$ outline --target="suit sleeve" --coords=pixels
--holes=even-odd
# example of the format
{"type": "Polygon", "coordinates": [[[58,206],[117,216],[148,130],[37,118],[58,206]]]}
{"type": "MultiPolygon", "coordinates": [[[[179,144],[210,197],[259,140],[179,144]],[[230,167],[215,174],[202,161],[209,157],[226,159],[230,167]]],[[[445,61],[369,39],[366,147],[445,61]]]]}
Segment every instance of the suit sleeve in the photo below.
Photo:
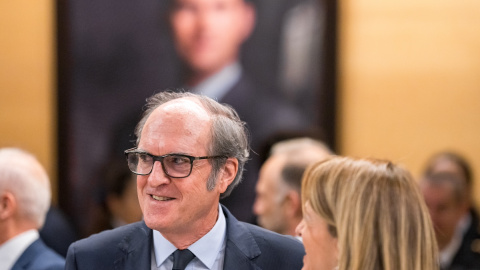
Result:
{"type": "Polygon", "coordinates": [[[75,244],[71,244],[69,248],[68,249],[67,253],[65,266],[65,270],[75,270],[77,269],[75,251],[75,244]]]}

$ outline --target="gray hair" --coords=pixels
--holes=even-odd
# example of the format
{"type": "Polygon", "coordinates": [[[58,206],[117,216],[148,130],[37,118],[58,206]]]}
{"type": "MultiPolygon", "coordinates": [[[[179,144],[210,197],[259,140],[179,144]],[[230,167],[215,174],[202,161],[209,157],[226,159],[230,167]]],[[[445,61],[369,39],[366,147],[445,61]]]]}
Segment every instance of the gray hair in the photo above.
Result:
{"type": "MultiPolygon", "coordinates": [[[[148,98],[144,109],[144,113],[135,130],[135,134],[137,137],[137,145],[139,144],[143,128],[148,118],[154,110],[163,104],[176,99],[185,98],[193,98],[200,102],[200,103],[210,115],[212,120],[211,141],[210,145],[207,147],[208,151],[208,155],[222,155],[238,159],[238,171],[236,177],[226,190],[221,196],[221,198],[226,198],[241,181],[245,163],[247,162],[249,155],[249,151],[248,132],[245,126],[245,122],[241,121],[237,113],[233,108],[226,104],[221,104],[206,96],[196,94],[182,91],[178,92],[164,91],[156,94],[148,98]]],[[[207,182],[207,189],[211,190],[216,186],[218,173],[225,163],[225,159],[211,159],[212,171],[207,182]]]]}
{"type": "Polygon", "coordinates": [[[39,228],[43,226],[48,209],[50,205],[51,195],[50,184],[48,176],[44,169],[38,161],[32,154],[17,148],[4,148],[0,150],[0,193],[11,192],[17,201],[19,214],[23,219],[31,221],[39,228]]]}
{"type": "Polygon", "coordinates": [[[298,192],[300,192],[302,178],[303,174],[307,167],[313,163],[323,160],[332,155],[334,155],[333,151],[329,149],[329,147],[321,141],[306,137],[301,137],[299,138],[289,139],[275,143],[271,149],[271,156],[282,155],[286,157],[286,161],[281,172],[281,177],[283,181],[298,192]]]}
{"type": "Polygon", "coordinates": [[[283,153],[289,154],[293,154],[307,150],[312,149],[318,153],[322,154],[326,156],[333,155],[333,151],[324,143],[318,140],[313,139],[308,137],[301,137],[280,141],[274,144],[271,149],[271,155],[283,153]]]}

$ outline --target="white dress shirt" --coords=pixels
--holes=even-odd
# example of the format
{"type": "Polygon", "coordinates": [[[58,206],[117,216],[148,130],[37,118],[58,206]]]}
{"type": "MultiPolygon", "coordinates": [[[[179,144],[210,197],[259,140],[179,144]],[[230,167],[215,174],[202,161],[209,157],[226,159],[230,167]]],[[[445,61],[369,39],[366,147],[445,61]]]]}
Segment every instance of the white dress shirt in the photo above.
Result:
{"type": "Polygon", "coordinates": [[[222,99],[240,79],[242,72],[242,68],[238,62],[234,62],[221,70],[215,74],[206,79],[196,86],[190,88],[193,92],[205,95],[209,97],[218,101],[222,99]]]}
{"type": "MultiPolygon", "coordinates": [[[[213,228],[205,235],[190,246],[188,248],[196,257],[187,265],[186,270],[200,269],[211,270],[219,270],[223,269],[226,241],[226,220],[220,205],[219,206],[219,213],[217,221],[213,228]]],[[[178,249],[160,234],[160,232],[153,230],[153,244],[151,264],[151,270],[171,270],[173,266],[173,257],[172,253],[178,249]]]]}
{"type": "Polygon", "coordinates": [[[37,230],[32,229],[24,232],[10,239],[6,242],[0,246],[0,269],[11,269],[14,264],[28,247],[35,241],[39,238],[39,234],[37,230]]]}
{"type": "Polygon", "coordinates": [[[471,222],[471,216],[469,212],[461,219],[457,225],[456,231],[449,244],[444,248],[440,252],[440,264],[442,268],[448,268],[452,262],[453,258],[457,253],[462,243],[464,235],[467,231],[470,226],[471,222]]]}

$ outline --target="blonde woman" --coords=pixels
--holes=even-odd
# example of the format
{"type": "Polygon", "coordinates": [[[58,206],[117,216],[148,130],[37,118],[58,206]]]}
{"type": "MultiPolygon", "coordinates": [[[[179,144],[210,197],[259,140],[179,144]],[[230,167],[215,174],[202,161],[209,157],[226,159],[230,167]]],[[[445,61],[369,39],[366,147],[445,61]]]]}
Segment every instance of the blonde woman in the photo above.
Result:
{"type": "Polygon", "coordinates": [[[438,269],[437,251],[434,233],[428,211],[416,184],[410,174],[405,170],[387,161],[354,159],[345,157],[332,157],[325,161],[314,164],[305,173],[302,184],[303,221],[297,226],[297,233],[302,237],[306,252],[303,269],[328,270],[336,269],[345,270],[421,270],[438,269]]]}

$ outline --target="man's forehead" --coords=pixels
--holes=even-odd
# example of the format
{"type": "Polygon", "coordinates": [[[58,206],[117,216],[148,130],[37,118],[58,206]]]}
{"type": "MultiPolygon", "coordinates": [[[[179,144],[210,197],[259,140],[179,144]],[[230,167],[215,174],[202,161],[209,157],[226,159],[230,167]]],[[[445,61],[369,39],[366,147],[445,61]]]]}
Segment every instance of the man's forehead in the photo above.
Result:
{"type": "Polygon", "coordinates": [[[212,120],[209,114],[201,104],[200,102],[192,98],[179,98],[166,102],[155,109],[148,118],[141,133],[147,132],[148,130],[155,129],[161,126],[163,128],[169,126],[177,130],[184,129],[194,133],[201,130],[212,120]]]}
{"type": "Polygon", "coordinates": [[[172,134],[177,139],[182,139],[177,136],[186,136],[199,139],[205,136],[209,137],[210,129],[211,119],[208,113],[200,103],[194,99],[188,98],[180,98],[164,103],[154,110],[145,123],[139,145],[144,144],[148,141],[154,141],[163,140],[167,134],[172,134]]]}
{"type": "Polygon", "coordinates": [[[201,103],[195,98],[187,97],[183,97],[185,98],[180,98],[169,101],[159,106],[158,110],[159,109],[166,111],[173,112],[194,112],[200,114],[208,114],[207,112],[201,103]]]}
{"type": "Polygon", "coordinates": [[[193,98],[181,98],[169,101],[161,105],[153,111],[151,116],[155,116],[152,118],[163,118],[172,117],[178,119],[178,121],[188,121],[188,120],[197,122],[199,121],[203,121],[207,122],[211,120],[210,114],[203,106],[199,101],[193,98]]]}
{"type": "Polygon", "coordinates": [[[240,3],[248,3],[253,1],[251,0],[207,0],[209,1],[203,0],[170,0],[170,4],[174,4],[189,3],[204,3],[213,2],[211,3],[219,2],[223,2],[240,3]]]}
{"type": "Polygon", "coordinates": [[[285,163],[286,158],[284,156],[280,155],[273,155],[269,157],[264,164],[265,171],[266,171],[270,174],[274,174],[277,178],[280,173],[285,163]]]}
{"type": "Polygon", "coordinates": [[[446,184],[437,185],[430,183],[424,183],[422,184],[422,188],[424,195],[425,195],[427,200],[431,200],[433,199],[437,201],[442,201],[443,203],[447,202],[454,201],[454,187],[450,185],[446,184]]]}

